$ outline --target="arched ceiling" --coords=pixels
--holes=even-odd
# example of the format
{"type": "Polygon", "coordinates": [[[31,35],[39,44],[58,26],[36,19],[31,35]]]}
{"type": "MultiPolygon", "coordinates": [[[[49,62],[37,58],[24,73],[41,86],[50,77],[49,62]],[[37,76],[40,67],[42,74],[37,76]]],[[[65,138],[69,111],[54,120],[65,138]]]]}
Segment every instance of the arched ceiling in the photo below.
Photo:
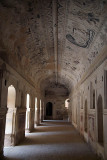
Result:
{"type": "Polygon", "coordinates": [[[54,88],[52,89],[62,88],[66,88],[68,94],[69,93],[70,93],[73,88],[73,84],[71,79],[69,78],[68,80],[68,77],[58,75],[58,83],[56,83],[56,75],[55,74],[49,77],[46,77],[40,80],[38,83],[41,87],[41,91],[43,92],[44,90],[48,90],[48,88],[54,88]]]}
{"type": "Polygon", "coordinates": [[[101,52],[102,48],[106,47],[107,41],[107,0],[42,0],[1,0],[0,3],[0,57],[9,64],[18,72],[29,79],[33,83],[43,87],[40,88],[44,88],[50,83],[56,83],[65,85],[69,90],[80,80],[82,76],[88,69],[95,59],[101,52]]]}

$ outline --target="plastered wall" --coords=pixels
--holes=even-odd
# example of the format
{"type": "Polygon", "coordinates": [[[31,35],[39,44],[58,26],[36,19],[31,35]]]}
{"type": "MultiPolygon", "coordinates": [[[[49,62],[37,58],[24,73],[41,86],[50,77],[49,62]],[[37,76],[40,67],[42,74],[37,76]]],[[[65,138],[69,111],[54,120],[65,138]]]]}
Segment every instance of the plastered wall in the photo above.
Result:
{"type": "MultiPolygon", "coordinates": [[[[101,156],[106,159],[107,157],[107,128],[107,105],[106,103],[107,95],[105,91],[107,83],[107,60],[105,60],[102,64],[97,67],[95,71],[94,71],[81,83],[78,86],[74,91],[70,97],[72,112],[72,122],[75,127],[89,144],[92,146],[93,150],[101,156]],[[103,118],[102,126],[102,130],[104,130],[100,132],[98,129],[98,107],[101,108],[102,106],[102,120],[103,118]],[[102,133],[102,135],[100,135],[99,136],[103,136],[103,144],[99,143],[98,132],[100,134],[102,133]],[[98,106],[98,101],[99,97],[102,97],[102,105],[98,106]],[[95,97],[93,97],[93,89],[95,92],[95,97]],[[87,105],[87,109],[86,111],[86,107],[87,105]]],[[[100,120],[101,122],[101,117],[100,120]]]]}

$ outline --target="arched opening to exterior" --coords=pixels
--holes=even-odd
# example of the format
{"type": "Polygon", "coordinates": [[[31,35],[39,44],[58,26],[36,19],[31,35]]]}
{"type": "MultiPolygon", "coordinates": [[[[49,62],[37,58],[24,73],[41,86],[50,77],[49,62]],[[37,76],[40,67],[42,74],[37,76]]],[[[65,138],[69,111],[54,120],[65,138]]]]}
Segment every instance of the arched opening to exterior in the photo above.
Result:
{"type": "Polygon", "coordinates": [[[13,85],[10,85],[8,88],[7,103],[8,113],[7,111],[6,119],[5,134],[5,138],[4,145],[5,147],[14,145],[14,138],[15,124],[15,116],[14,112],[15,108],[16,95],[16,91],[13,85]]]}
{"type": "Polygon", "coordinates": [[[68,99],[66,99],[65,102],[65,106],[68,110],[69,106],[70,100],[68,99]]]}
{"type": "Polygon", "coordinates": [[[40,98],[40,121],[41,123],[41,118],[42,112],[41,114],[42,110],[42,102],[40,98]]]}
{"type": "Polygon", "coordinates": [[[67,99],[65,101],[65,109],[63,111],[63,118],[64,120],[68,120],[68,111],[70,103],[70,101],[71,100],[67,99]]]}
{"type": "Polygon", "coordinates": [[[37,120],[37,97],[35,97],[35,124],[37,120]]]}
{"type": "Polygon", "coordinates": [[[98,141],[102,146],[103,144],[103,104],[102,97],[103,96],[99,95],[97,103],[97,114],[98,128],[98,141]]]}
{"type": "Polygon", "coordinates": [[[84,113],[84,131],[87,132],[87,100],[85,100],[84,113]]]}
{"type": "Polygon", "coordinates": [[[51,102],[48,102],[46,105],[46,118],[51,119],[52,117],[52,113],[53,115],[52,111],[53,113],[53,106],[51,102]]]}
{"type": "Polygon", "coordinates": [[[25,127],[27,131],[29,128],[29,121],[30,109],[30,96],[31,95],[27,94],[26,99],[26,120],[25,127]]]}

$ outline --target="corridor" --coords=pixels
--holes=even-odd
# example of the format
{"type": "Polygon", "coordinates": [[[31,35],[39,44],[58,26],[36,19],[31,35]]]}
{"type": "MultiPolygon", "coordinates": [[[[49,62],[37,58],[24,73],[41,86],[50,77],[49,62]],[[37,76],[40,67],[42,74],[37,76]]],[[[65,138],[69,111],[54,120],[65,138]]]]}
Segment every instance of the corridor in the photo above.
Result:
{"type": "Polygon", "coordinates": [[[30,133],[27,133],[26,136],[25,140],[18,146],[8,148],[4,148],[4,152],[5,160],[97,160],[98,157],[94,154],[90,148],[84,141],[80,136],[78,132],[76,131],[72,125],[67,122],[63,121],[44,121],[40,126],[36,127],[34,132],[30,133]]]}

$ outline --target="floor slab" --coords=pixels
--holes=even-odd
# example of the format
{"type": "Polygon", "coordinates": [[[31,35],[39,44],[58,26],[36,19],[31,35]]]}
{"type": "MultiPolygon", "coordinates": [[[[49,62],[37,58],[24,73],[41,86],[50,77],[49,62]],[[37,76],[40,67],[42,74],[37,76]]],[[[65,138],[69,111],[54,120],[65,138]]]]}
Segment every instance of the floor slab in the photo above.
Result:
{"type": "Polygon", "coordinates": [[[41,126],[36,127],[34,132],[30,133],[27,133],[26,136],[25,140],[18,146],[6,148],[4,148],[4,152],[5,158],[7,160],[97,160],[98,157],[93,153],[91,149],[84,141],[79,134],[74,128],[72,125],[66,122],[62,121],[44,121],[41,125],[41,126]]]}

